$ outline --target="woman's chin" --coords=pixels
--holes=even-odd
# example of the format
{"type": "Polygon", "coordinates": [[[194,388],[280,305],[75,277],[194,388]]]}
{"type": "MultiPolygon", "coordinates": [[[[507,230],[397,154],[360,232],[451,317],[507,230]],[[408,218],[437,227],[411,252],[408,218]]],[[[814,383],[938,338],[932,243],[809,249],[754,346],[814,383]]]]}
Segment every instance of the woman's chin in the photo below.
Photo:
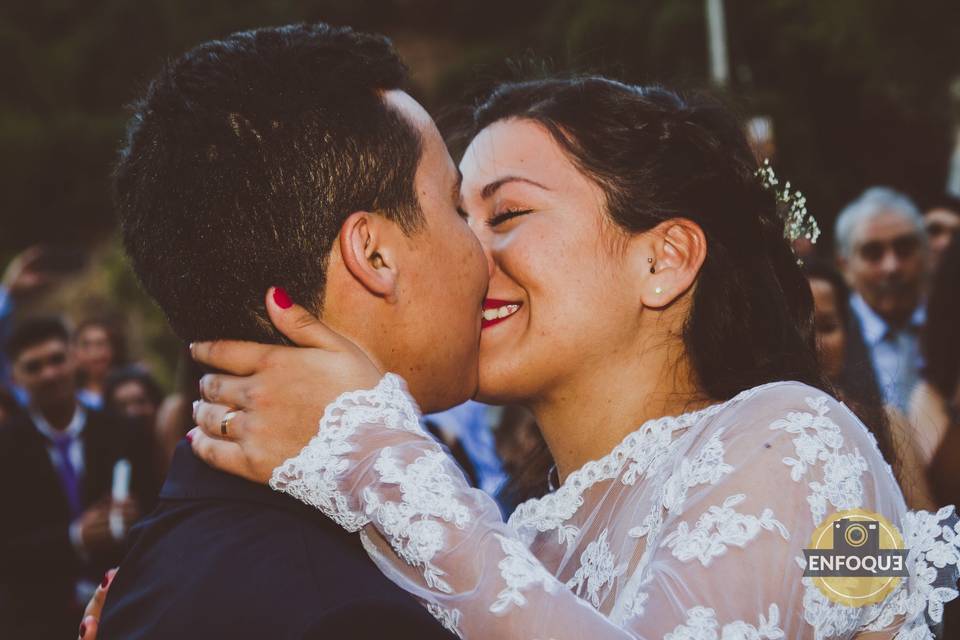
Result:
{"type": "Polygon", "coordinates": [[[483,360],[481,360],[478,387],[475,399],[480,402],[493,405],[526,404],[530,394],[526,388],[529,379],[512,371],[510,375],[504,375],[506,372],[484,368],[483,360]]]}

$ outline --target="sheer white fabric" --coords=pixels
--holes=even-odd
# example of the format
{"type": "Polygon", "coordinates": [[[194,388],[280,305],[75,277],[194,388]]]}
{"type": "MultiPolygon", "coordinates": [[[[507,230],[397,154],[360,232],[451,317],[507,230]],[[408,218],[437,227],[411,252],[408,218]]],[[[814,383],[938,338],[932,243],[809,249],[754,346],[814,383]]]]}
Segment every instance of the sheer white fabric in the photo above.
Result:
{"type": "Polygon", "coordinates": [[[942,614],[942,603],[955,597],[960,531],[951,507],[934,514],[908,512],[900,491],[871,434],[847,408],[821,391],[797,382],[770,383],[703,410],[645,423],[607,455],[572,473],[555,493],[522,504],[505,524],[492,498],[469,486],[451,458],[419,427],[418,412],[401,379],[389,373],[375,389],[344,394],[326,410],[317,436],[299,454],[276,469],[270,485],[316,507],[350,531],[359,531],[367,551],[386,576],[421,600],[434,616],[462,638],[733,639],[867,637],[927,638],[942,614]],[[803,553],[816,526],[830,513],[858,507],[882,514],[904,533],[911,576],[880,604],[855,609],[830,602],[802,575],[803,553]]]}

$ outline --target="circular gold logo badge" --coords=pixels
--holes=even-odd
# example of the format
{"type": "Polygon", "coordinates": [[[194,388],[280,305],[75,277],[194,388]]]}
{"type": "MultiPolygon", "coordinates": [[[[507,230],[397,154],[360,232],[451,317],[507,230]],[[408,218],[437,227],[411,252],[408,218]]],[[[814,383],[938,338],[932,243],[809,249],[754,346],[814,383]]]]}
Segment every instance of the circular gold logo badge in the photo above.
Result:
{"type": "Polygon", "coordinates": [[[901,533],[889,521],[879,514],[858,509],[839,512],[829,517],[813,532],[810,549],[805,549],[806,568],[803,575],[811,578],[820,591],[831,601],[855,607],[878,603],[898,586],[902,578],[908,576],[906,565],[906,551],[901,533]]]}

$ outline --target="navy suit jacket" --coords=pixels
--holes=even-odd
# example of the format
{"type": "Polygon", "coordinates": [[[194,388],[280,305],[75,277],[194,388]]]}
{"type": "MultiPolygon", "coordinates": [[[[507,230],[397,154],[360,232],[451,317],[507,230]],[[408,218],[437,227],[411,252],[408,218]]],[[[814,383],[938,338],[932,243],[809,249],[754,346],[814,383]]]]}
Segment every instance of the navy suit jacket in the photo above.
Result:
{"type": "MultiPolygon", "coordinates": [[[[76,601],[75,582],[82,577],[98,584],[104,572],[120,560],[120,552],[84,558],[78,556],[69,539],[70,510],[56,470],[50,460],[45,441],[25,411],[0,426],[0,503],[3,513],[0,523],[0,619],[4,620],[0,638],[56,639],[74,637],[83,611],[76,601]]],[[[81,437],[84,448],[84,472],[80,488],[83,509],[110,496],[114,463],[121,458],[129,458],[133,467],[131,490],[142,506],[151,504],[156,495],[150,453],[134,429],[138,426],[116,420],[109,415],[87,409],[87,422],[81,437]]]]}
{"type": "Polygon", "coordinates": [[[883,401],[877,376],[868,347],[863,336],[863,332],[859,318],[851,307],[849,315],[846,334],[846,343],[844,357],[844,364],[840,379],[840,386],[846,395],[863,404],[876,404],[882,407],[883,401]]]}
{"type": "Polygon", "coordinates": [[[98,636],[99,640],[248,638],[252,639],[391,638],[452,639],[417,601],[382,575],[362,548],[358,535],[346,532],[316,510],[271,489],[212,469],[193,455],[185,441],[179,445],[155,511],[137,525],[130,549],[109,591],[98,636]]]}

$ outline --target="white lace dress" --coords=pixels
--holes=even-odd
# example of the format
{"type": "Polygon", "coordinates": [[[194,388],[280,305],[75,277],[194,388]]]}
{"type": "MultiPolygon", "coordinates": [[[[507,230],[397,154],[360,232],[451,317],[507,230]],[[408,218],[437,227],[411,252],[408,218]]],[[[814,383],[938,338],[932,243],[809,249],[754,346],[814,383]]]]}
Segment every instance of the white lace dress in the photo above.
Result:
{"type": "Polygon", "coordinates": [[[797,382],[770,383],[700,411],[648,422],[625,438],[612,452],[572,473],[555,493],[521,504],[506,524],[490,496],[470,487],[451,459],[419,426],[418,412],[401,379],[388,373],[375,389],[344,394],[326,410],[317,436],[300,453],[275,470],[270,485],[320,509],[349,531],[359,531],[370,556],[389,578],[419,599],[447,628],[464,638],[529,639],[699,639],[848,638],[876,630],[879,637],[927,638],[942,614],[943,603],[955,597],[960,531],[951,507],[934,514],[908,512],[900,491],[871,434],[845,406],[819,390],[797,382]],[[904,533],[910,574],[881,604],[855,608],[832,603],[802,574],[803,554],[817,525],[829,514],[855,507],[881,513],[904,533]]]}

